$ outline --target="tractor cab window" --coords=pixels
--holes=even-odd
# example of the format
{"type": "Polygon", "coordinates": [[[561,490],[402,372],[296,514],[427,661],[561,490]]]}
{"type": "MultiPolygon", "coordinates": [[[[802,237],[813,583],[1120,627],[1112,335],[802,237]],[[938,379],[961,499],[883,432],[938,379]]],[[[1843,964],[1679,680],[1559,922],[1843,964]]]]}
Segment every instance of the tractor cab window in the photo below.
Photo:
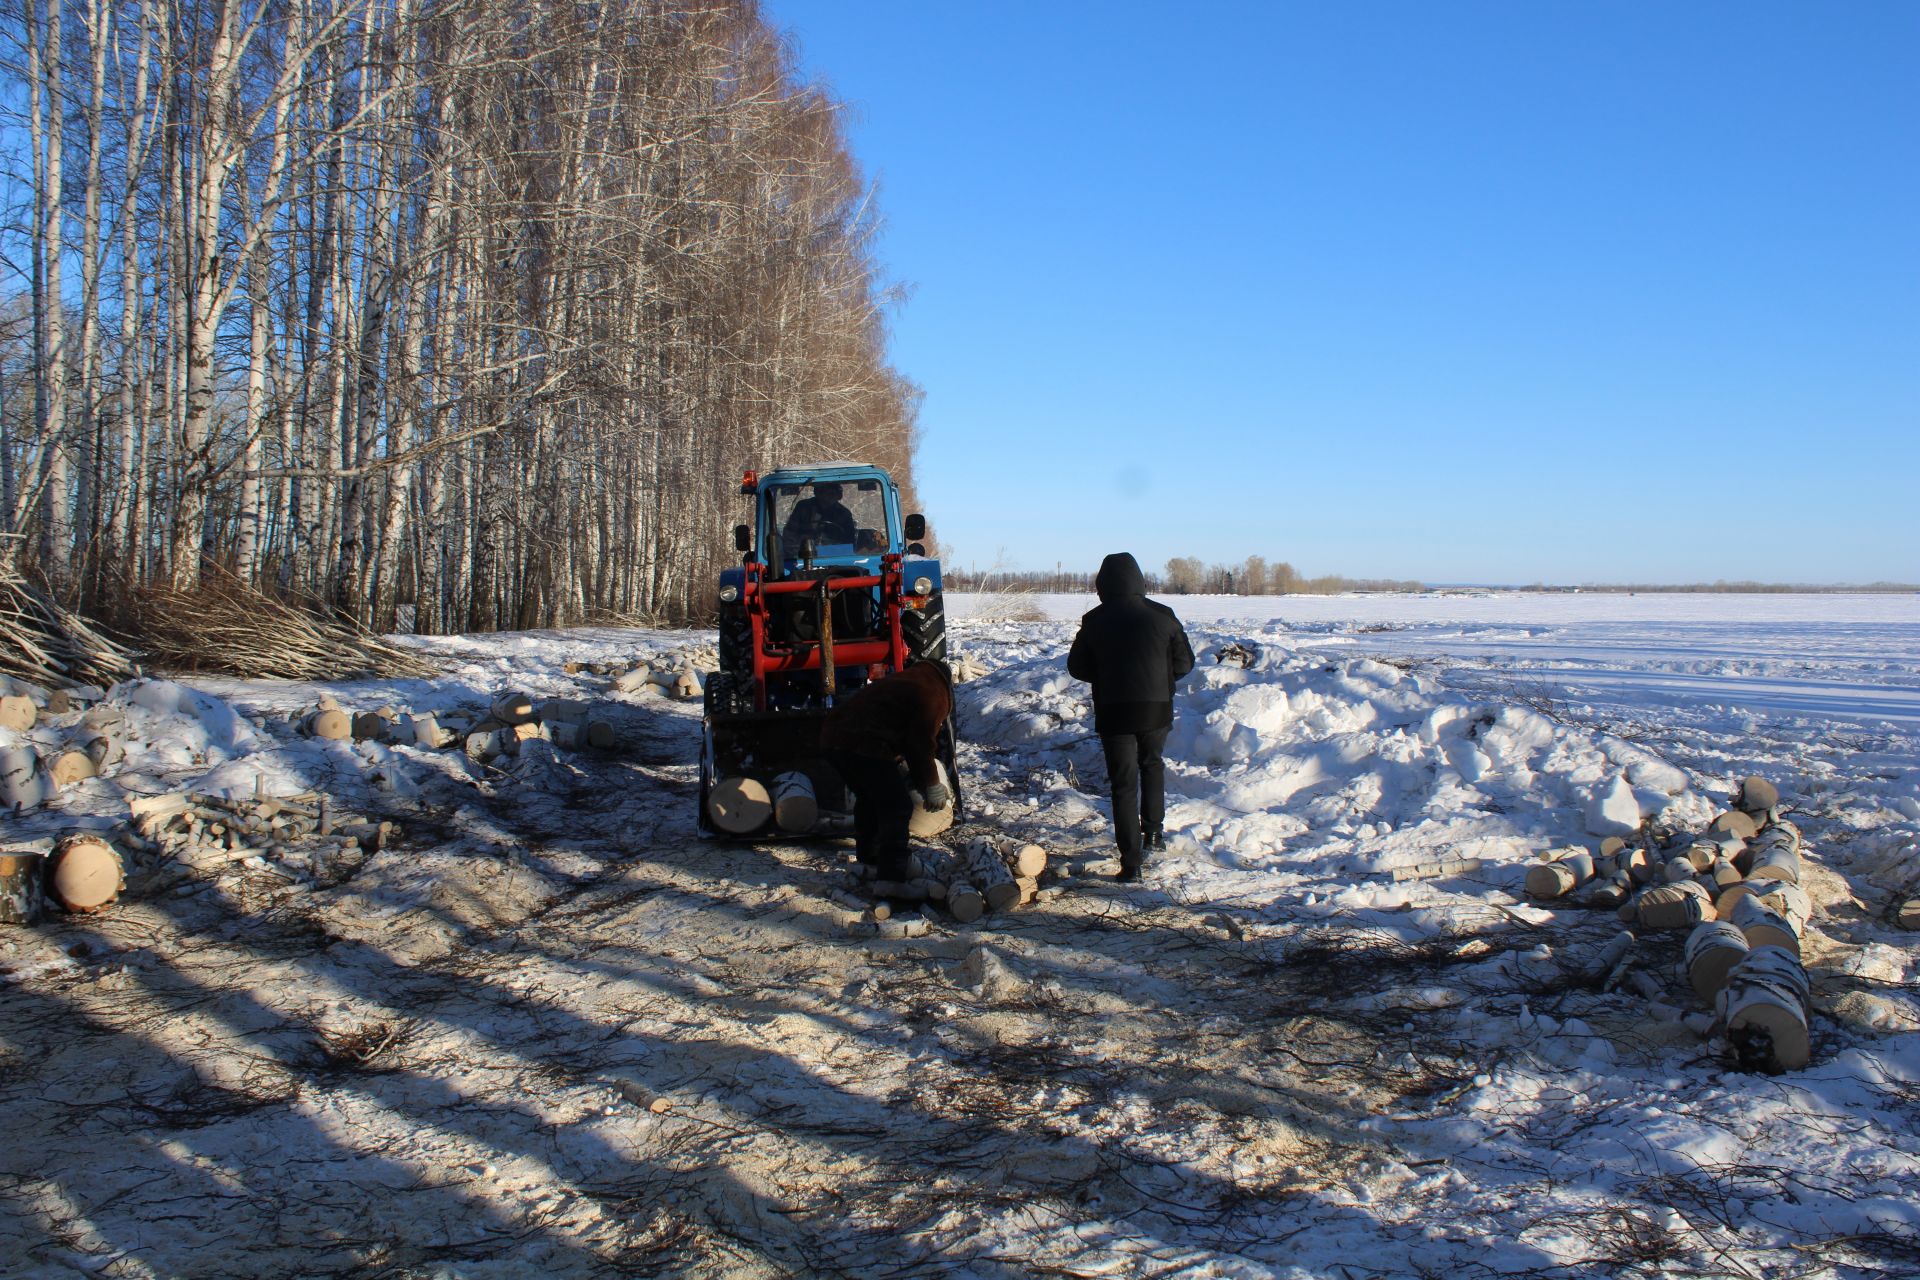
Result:
{"type": "Polygon", "coordinates": [[[811,540],[816,556],[874,555],[886,549],[886,513],[883,493],[878,481],[820,482],[808,485],[782,485],[774,491],[774,520],[780,531],[782,558],[789,559],[799,556],[802,543],[811,540]]]}

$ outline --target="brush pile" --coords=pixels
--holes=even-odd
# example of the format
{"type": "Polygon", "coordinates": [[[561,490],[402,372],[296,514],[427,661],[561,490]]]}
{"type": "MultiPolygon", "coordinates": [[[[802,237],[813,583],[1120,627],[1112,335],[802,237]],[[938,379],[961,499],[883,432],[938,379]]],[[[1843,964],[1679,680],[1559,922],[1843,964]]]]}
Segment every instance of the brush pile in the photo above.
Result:
{"type": "Polygon", "coordinates": [[[94,625],[33,586],[12,569],[0,563],[0,674],[48,686],[91,685],[109,686],[136,673],[132,652],[99,631],[94,625]]]}
{"type": "Polygon", "coordinates": [[[135,625],[149,662],[168,669],[254,678],[326,680],[362,677],[431,677],[435,670],[417,656],[389,644],[351,620],[280,599],[209,566],[199,587],[187,592],[158,587],[141,592],[134,603],[135,625]]]}

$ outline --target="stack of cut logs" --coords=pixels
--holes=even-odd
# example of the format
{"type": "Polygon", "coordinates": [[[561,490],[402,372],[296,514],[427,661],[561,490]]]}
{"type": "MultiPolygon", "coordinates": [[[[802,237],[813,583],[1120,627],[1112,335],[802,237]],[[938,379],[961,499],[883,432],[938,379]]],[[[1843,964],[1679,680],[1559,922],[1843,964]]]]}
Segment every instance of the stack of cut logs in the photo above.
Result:
{"type": "Polygon", "coordinates": [[[22,681],[0,677],[0,729],[11,731],[6,740],[0,740],[0,810],[35,808],[60,790],[96,776],[125,758],[126,726],[120,709],[109,705],[87,706],[105,696],[98,688],[45,690],[22,681]],[[47,755],[32,743],[13,740],[11,735],[28,733],[39,726],[43,735],[58,733],[64,740],[47,755]]]}
{"type": "Polygon", "coordinates": [[[374,822],[355,814],[334,812],[331,798],[324,794],[238,799],[195,793],[173,793],[130,800],[133,830],[148,846],[198,872],[216,874],[236,863],[262,868],[269,857],[292,874],[303,868],[320,878],[363,853],[383,849],[398,833],[391,822],[374,822]]]}
{"type": "Polygon", "coordinates": [[[461,742],[469,758],[485,763],[517,754],[522,743],[539,738],[566,749],[611,749],[616,743],[611,723],[593,716],[590,703],[575,699],[552,699],[536,702],[524,694],[509,692],[495,698],[486,712],[463,723],[447,722],[432,714],[405,714],[390,706],[369,712],[349,713],[328,697],[300,720],[301,729],[310,736],[329,739],[371,741],[439,748],[461,742]]]}
{"type": "Polygon", "coordinates": [[[624,664],[566,662],[562,669],[569,674],[583,673],[609,677],[612,691],[623,694],[641,693],[650,688],[657,688],[663,693],[685,699],[698,698],[704,693],[704,683],[699,673],[702,666],[710,670],[717,664],[717,651],[692,652],[678,661],[666,660],[657,665],[642,663],[631,666],[624,664]]]}
{"type": "Polygon", "coordinates": [[[923,845],[914,852],[911,878],[903,883],[875,880],[868,886],[877,897],[938,902],[959,922],[971,923],[990,911],[1001,911],[1032,902],[1039,893],[1039,878],[1047,866],[1048,854],[1041,845],[997,837],[975,836],[953,849],[942,845],[923,845]]]}
{"type": "Polygon", "coordinates": [[[1712,1008],[1741,1067],[1773,1071],[1798,1069],[1810,1059],[1806,1011],[1809,984],[1801,964],[1801,939],[1812,913],[1811,899],[1801,886],[1800,831],[1779,816],[1777,786],[1759,777],[1747,777],[1735,795],[1731,809],[1716,816],[1704,833],[1679,835],[1652,851],[1611,839],[1596,855],[1585,850],[1562,850],[1528,870],[1527,889],[1533,897],[1551,899],[1573,893],[1584,905],[1616,907],[1622,920],[1646,930],[1689,929],[1683,973],[1700,1002],[1712,1008]]]}

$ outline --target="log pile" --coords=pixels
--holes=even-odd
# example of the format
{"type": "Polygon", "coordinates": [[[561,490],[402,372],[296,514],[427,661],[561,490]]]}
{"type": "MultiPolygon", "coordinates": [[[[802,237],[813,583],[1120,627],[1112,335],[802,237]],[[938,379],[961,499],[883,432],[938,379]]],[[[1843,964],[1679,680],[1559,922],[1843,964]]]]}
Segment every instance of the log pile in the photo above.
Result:
{"type": "Polygon", "coordinates": [[[21,742],[0,746],[0,811],[33,808],[51,799],[57,792],[106,772],[124,760],[126,729],[123,711],[111,705],[93,706],[75,722],[59,723],[102,693],[94,687],[50,691],[0,675],[0,727],[19,735],[37,729],[42,743],[21,742]],[[60,738],[50,749],[44,748],[49,735],[60,738]]]}
{"type": "Polygon", "coordinates": [[[325,794],[239,799],[196,793],[172,793],[133,799],[129,806],[138,842],[192,871],[217,877],[235,868],[268,869],[269,861],[277,865],[283,878],[294,879],[304,873],[319,882],[334,883],[369,853],[384,848],[400,834],[395,824],[334,810],[331,798],[325,794]]]}
{"type": "Polygon", "coordinates": [[[958,849],[932,843],[915,849],[909,880],[904,882],[872,881],[868,889],[878,897],[939,903],[959,923],[972,923],[991,911],[1004,911],[1033,902],[1040,895],[1040,879],[1049,863],[1046,849],[1037,844],[1002,837],[974,835],[959,843],[958,849]]]}
{"type": "Polygon", "coordinates": [[[594,715],[593,705],[573,698],[538,701],[513,690],[495,696],[486,711],[468,716],[407,713],[391,706],[350,714],[329,696],[296,720],[299,730],[309,736],[334,740],[354,740],[437,749],[459,744],[470,758],[485,765],[518,754],[523,744],[538,739],[569,750],[611,750],[618,741],[611,723],[594,715]]]}
{"type": "MultiPolygon", "coordinates": [[[[1801,832],[1780,815],[1778,787],[1762,778],[1743,780],[1728,811],[1715,816],[1703,833],[1678,833],[1655,849],[1630,849],[1613,840],[1598,851],[1562,850],[1549,854],[1526,874],[1528,894],[1541,899],[1573,898],[1584,905],[1616,906],[1621,920],[1643,931],[1688,930],[1679,974],[1700,1005],[1714,1012],[1696,1016],[1704,1030],[1721,1029],[1737,1067],[1774,1072],[1803,1068],[1811,1057],[1807,1018],[1808,981],[1801,963],[1802,940],[1812,915],[1812,902],[1801,886],[1801,832]]],[[[1636,973],[1633,984],[1654,1001],[1661,991],[1651,978],[1636,973]]]]}

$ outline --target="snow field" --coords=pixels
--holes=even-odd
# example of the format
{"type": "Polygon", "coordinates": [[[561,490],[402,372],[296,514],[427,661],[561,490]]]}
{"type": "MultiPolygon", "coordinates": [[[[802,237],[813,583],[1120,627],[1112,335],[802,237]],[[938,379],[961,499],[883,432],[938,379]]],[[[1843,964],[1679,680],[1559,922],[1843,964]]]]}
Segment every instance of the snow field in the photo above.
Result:
{"type": "MultiPolygon", "coordinates": [[[[1897,619],[1850,649],[1804,615],[1776,642],[1738,617],[1711,624],[1773,680],[1806,667],[1781,707],[1704,697],[1666,705],[1646,674],[1695,661],[1682,649],[1595,643],[1597,620],[1543,612],[1521,651],[1442,619],[1188,617],[1201,666],[1182,685],[1169,753],[1169,849],[1147,887],[1124,892],[1101,877],[1112,838],[1086,690],[1063,673],[1073,610],[1062,621],[958,621],[955,641],[986,673],[958,690],[971,816],[1056,850],[1054,894],[1031,908],[904,943],[875,938],[831,898],[850,883],[838,845],[718,846],[690,838],[697,708],[648,694],[609,700],[623,744],[611,757],[538,753],[527,768],[483,769],[456,752],[312,741],[287,727],[323,690],[265,682],[140,683],[113,691],[132,727],[127,765],[9,826],[8,840],[118,820],[125,790],[328,791],[344,805],[399,818],[408,836],[330,887],[247,867],[216,879],[140,865],[116,912],[0,933],[0,1092],[20,1126],[0,1168],[0,1250],[18,1274],[559,1274],[1185,1274],[1229,1276],[1692,1273],[1901,1275],[1915,1248],[1920,1044],[1912,936],[1888,928],[1884,908],[1919,873],[1920,769],[1905,721],[1806,711],[1809,688],[1909,689],[1916,631],[1897,619]],[[1815,1063],[1779,1079],[1728,1071],[1711,1045],[1626,992],[1603,992],[1593,966],[1620,925],[1608,914],[1526,903],[1519,888],[1528,858],[1640,819],[1696,827],[1747,771],[1775,778],[1809,841],[1815,1063]],[[1459,855],[1483,861],[1467,876],[1393,883],[1392,870],[1459,855]],[[1230,643],[1256,654],[1247,668],[1211,659],[1230,643]]],[[[602,696],[560,664],[690,651],[704,636],[612,630],[411,640],[447,666],[442,679],[330,686],[345,706],[451,712],[511,686],[535,696],[602,696]]],[[[1635,952],[1677,1005],[1678,937],[1651,937],[1635,952]]]]}

